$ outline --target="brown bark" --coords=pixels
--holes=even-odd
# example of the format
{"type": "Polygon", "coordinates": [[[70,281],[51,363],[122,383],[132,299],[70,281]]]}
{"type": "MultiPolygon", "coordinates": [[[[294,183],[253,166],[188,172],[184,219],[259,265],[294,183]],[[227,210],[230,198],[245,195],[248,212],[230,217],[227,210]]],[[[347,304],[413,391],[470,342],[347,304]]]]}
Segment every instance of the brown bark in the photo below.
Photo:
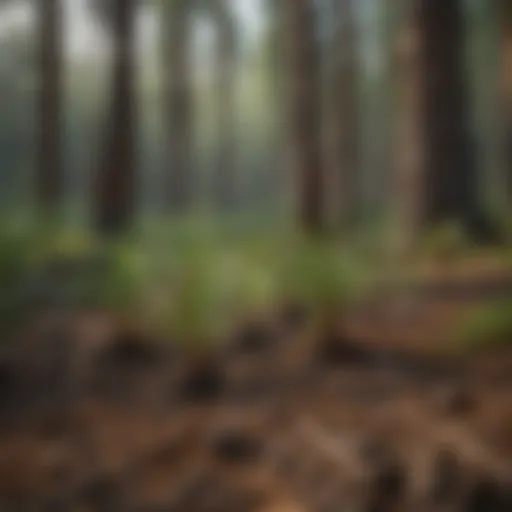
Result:
{"type": "Polygon", "coordinates": [[[38,136],[39,148],[36,175],[36,197],[38,206],[43,214],[55,214],[61,200],[62,192],[62,171],[61,138],[60,134],[61,126],[62,74],[62,9],[61,0],[38,0],[36,4],[37,8],[37,18],[39,29],[39,64],[40,82],[38,104],[39,102],[38,136]]]}
{"type": "Polygon", "coordinates": [[[234,22],[231,18],[226,0],[211,0],[213,5],[213,13],[216,21],[217,37],[216,62],[216,97],[217,119],[217,149],[213,182],[217,204],[221,210],[230,210],[235,206],[236,198],[235,128],[234,124],[235,118],[235,45],[234,22]]]}
{"type": "Polygon", "coordinates": [[[465,34],[461,0],[422,0],[419,15],[419,21],[424,41],[425,89],[425,116],[428,150],[426,154],[426,164],[427,178],[424,182],[425,190],[425,219],[434,222],[452,218],[459,218],[471,231],[477,215],[477,181],[474,149],[471,143],[468,115],[468,97],[464,67],[464,40],[465,34]]]}
{"type": "Polygon", "coordinates": [[[193,130],[193,113],[191,59],[190,0],[173,0],[166,3],[164,9],[163,48],[164,100],[167,129],[167,142],[165,146],[165,186],[165,210],[182,213],[190,207],[193,196],[192,152],[193,130]]]}
{"type": "Polygon", "coordinates": [[[285,43],[285,58],[286,74],[284,95],[288,105],[287,127],[289,138],[289,154],[292,174],[298,182],[298,214],[300,224],[304,230],[313,233],[321,231],[323,227],[323,177],[321,162],[320,115],[319,109],[320,95],[318,60],[315,38],[315,17],[311,0],[282,0],[283,12],[283,24],[285,43]]]}
{"type": "Polygon", "coordinates": [[[395,76],[398,105],[397,114],[397,172],[395,178],[395,188],[394,209],[397,218],[399,239],[397,241],[400,254],[405,254],[412,245],[420,228],[421,220],[422,196],[421,196],[423,173],[425,166],[424,124],[422,103],[424,82],[421,56],[423,40],[419,30],[415,23],[417,6],[410,2],[406,5],[402,4],[404,11],[400,11],[396,52],[391,61],[391,74],[395,76]]]}
{"type": "Polygon", "coordinates": [[[405,27],[401,30],[406,56],[401,62],[407,67],[400,72],[406,91],[401,98],[402,128],[398,151],[403,153],[399,174],[403,183],[412,180],[415,184],[403,184],[401,194],[412,194],[410,198],[401,197],[400,201],[408,204],[402,214],[417,220],[417,226],[425,226],[448,220],[460,220],[470,232],[477,232],[481,227],[482,219],[480,215],[477,196],[477,180],[475,156],[469,127],[468,110],[469,104],[464,66],[464,23],[460,0],[413,0],[405,3],[405,27]]]}
{"type": "Polygon", "coordinates": [[[331,118],[331,171],[336,179],[336,197],[339,204],[338,212],[342,224],[346,225],[356,214],[361,193],[359,157],[360,134],[359,126],[358,69],[355,10],[355,0],[337,0],[336,4],[337,10],[335,14],[338,22],[334,36],[329,76],[330,82],[330,90],[328,102],[329,114],[331,118]]]}
{"type": "Polygon", "coordinates": [[[129,226],[134,212],[135,194],[135,86],[134,78],[135,64],[135,12],[136,0],[113,0],[111,26],[114,45],[114,67],[111,82],[109,109],[109,115],[107,120],[106,145],[99,176],[97,178],[97,226],[100,231],[107,234],[117,234],[129,226]]]}
{"type": "Polygon", "coordinates": [[[503,162],[508,212],[512,210],[510,204],[512,200],[512,3],[508,0],[501,0],[499,13],[501,24],[501,53],[500,57],[501,65],[501,85],[503,128],[503,162]]]}

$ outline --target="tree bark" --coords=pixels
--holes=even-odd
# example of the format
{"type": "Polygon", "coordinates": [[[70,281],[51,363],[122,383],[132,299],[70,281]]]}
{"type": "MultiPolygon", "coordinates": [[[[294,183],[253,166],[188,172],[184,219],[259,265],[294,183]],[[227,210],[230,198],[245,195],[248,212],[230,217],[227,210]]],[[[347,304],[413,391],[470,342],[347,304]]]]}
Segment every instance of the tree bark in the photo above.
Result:
{"type": "Polygon", "coordinates": [[[235,205],[237,185],[235,154],[236,139],[235,132],[235,61],[235,31],[234,22],[229,11],[230,8],[225,0],[210,0],[213,4],[213,13],[216,23],[217,37],[216,60],[216,99],[217,131],[217,149],[215,162],[213,183],[217,205],[221,211],[231,211],[235,205]]]}
{"type": "Polygon", "coordinates": [[[508,0],[501,0],[500,5],[499,19],[501,20],[500,32],[501,36],[501,53],[500,57],[501,65],[501,84],[503,132],[503,164],[508,213],[512,213],[512,208],[510,205],[512,201],[512,3],[508,0]]]}
{"type": "Polygon", "coordinates": [[[61,127],[62,77],[62,9],[61,0],[38,0],[36,4],[37,8],[37,18],[39,30],[39,71],[40,81],[38,102],[39,106],[38,134],[39,146],[36,175],[36,197],[39,209],[45,215],[55,214],[61,202],[63,178],[61,147],[61,127]]]}
{"type": "Polygon", "coordinates": [[[112,32],[114,44],[114,67],[111,82],[109,109],[109,115],[107,121],[106,146],[100,171],[97,181],[97,228],[105,234],[117,234],[129,227],[133,217],[135,202],[135,117],[136,113],[135,102],[135,12],[136,0],[113,0],[112,9],[112,32]]]}
{"type": "Polygon", "coordinates": [[[397,220],[398,230],[398,246],[399,254],[404,254],[408,252],[421,228],[423,198],[422,191],[425,167],[425,140],[423,98],[424,94],[423,62],[422,64],[423,41],[417,22],[417,14],[418,4],[406,0],[407,3],[395,4],[396,10],[390,23],[394,26],[398,25],[397,45],[390,64],[391,74],[395,77],[397,98],[396,167],[393,208],[397,220]]]}
{"type": "Polygon", "coordinates": [[[337,20],[331,52],[329,75],[330,82],[328,104],[329,110],[328,114],[331,118],[330,142],[331,160],[330,170],[336,180],[336,187],[332,187],[336,192],[340,224],[346,226],[357,216],[356,211],[360,205],[361,192],[359,156],[360,142],[358,65],[357,50],[355,10],[355,0],[337,0],[334,14],[337,20]]]}
{"type": "Polygon", "coordinates": [[[435,222],[458,217],[471,232],[478,215],[476,161],[469,126],[468,96],[464,66],[464,40],[465,34],[461,0],[422,0],[420,4],[419,19],[423,42],[425,74],[425,118],[428,149],[426,153],[425,208],[425,221],[435,222]]]}
{"type": "Polygon", "coordinates": [[[191,62],[192,58],[191,53],[190,0],[173,0],[166,2],[164,9],[163,46],[164,100],[167,129],[167,142],[165,146],[165,177],[164,192],[165,210],[169,212],[184,213],[191,205],[193,197],[192,151],[193,147],[193,111],[191,62]]]}
{"type": "Polygon", "coordinates": [[[307,232],[316,233],[323,230],[323,177],[321,161],[320,112],[320,92],[317,47],[315,39],[315,16],[312,0],[282,0],[283,11],[283,34],[285,41],[285,56],[286,76],[284,93],[288,104],[287,127],[289,139],[289,156],[292,175],[298,182],[298,216],[301,227],[307,232]]]}
{"type": "Polygon", "coordinates": [[[406,91],[399,100],[402,117],[398,152],[402,154],[398,178],[404,183],[412,180],[415,184],[404,184],[400,189],[400,194],[412,194],[409,198],[403,197],[398,200],[405,205],[402,214],[416,220],[417,227],[422,227],[449,220],[458,220],[472,234],[482,229],[482,218],[478,203],[476,162],[469,123],[469,104],[464,65],[464,39],[465,35],[462,8],[459,0],[413,0],[404,4],[405,26],[401,29],[402,39],[402,66],[400,76],[406,91]]]}

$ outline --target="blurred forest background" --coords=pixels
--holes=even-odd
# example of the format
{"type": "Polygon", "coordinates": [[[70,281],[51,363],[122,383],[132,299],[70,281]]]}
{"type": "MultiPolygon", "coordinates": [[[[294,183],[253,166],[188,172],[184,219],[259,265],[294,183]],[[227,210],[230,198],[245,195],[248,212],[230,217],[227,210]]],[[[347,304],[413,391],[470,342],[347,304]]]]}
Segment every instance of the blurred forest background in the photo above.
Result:
{"type": "MultiPolygon", "coordinates": [[[[164,1],[125,2],[76,0],[37,2],[11,0],[2,2],[1,30],[1,209],[9,215],[32,210],[35,205],[59,209],[66,222],[87,223],[109,205],[110,214],[137,218],[201,209],[205,214],[229,210],[264,217],[271,223],[300,210],[322,208],[322,225],[340,226],[347,218],[375,222],[404,208],[419,185],[402,183],[426,170],[423,196],[433,194],[431,218],[454,218],[478,205],[494,215],[506,215],[509,191],[507,128],[509,63],[506,3],[481,1],[437,2],[322,1],[287,3],[258,0],[164,1]],[[113,173],[116,193],[99,190],[111,187],[109,173],[113,173]]],[[[411,200],[421,210],[421,197],[411,200]]]]}
{"type": "Polygon", "coordinates": [[[500,265],[503,272],[508,268],[510,229],[512,102],[511,68],[512,15],[508,1],[460,0],[273,0],[39,0],[1,1],[0,190],[3,298],[0,310],[8,321],[44,308],[98,306],[123,310],[124,316],[136,303],[161,310],[157,316],[169,329],[169,316],[194,318],[200,316],[244,317],[231,309],[237,293],[245,296],[247,311],[266,300],[269,310],[286,301],[308,301],[321,310],[325,301],[345,306],[365,281],[407,283],[426,264],[461,271],[461,259],[473,258],[475,268],[500,265]],[[236,277],[222,274],[219,265],[232,266],[231,257],[243,268],[236,277]],[[192,299],[186,314],[175,307],[192,299]],[[211,298],[223,312],[212,315],[211,298]]]}

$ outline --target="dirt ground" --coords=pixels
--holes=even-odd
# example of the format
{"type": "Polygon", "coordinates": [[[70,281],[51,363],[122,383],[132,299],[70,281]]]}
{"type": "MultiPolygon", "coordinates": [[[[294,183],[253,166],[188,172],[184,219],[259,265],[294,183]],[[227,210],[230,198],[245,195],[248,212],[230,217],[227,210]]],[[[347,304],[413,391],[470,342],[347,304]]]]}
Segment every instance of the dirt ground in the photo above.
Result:
{"type": "Polygon", "coordinates": [[[19,342],[6,352],[0,363],[0,510],[13,511],[346,512],[430,511],[489,512],[512,511],[512,351],[466,356],[445,354],[442,333],[468,305],[466,301],[429,294],[419,301],[380,302],[349,314],[336,341],[338,349],[325,354],[312,332],[300,325],[300,317],[276,324],[249,326],[224,346],[209,354],[193,355],[167,345],[152,344],[131,331],[120,329],[107,315],[97,312],[82,312],[69,315],[44,315],[25,328],[19,342]]]}

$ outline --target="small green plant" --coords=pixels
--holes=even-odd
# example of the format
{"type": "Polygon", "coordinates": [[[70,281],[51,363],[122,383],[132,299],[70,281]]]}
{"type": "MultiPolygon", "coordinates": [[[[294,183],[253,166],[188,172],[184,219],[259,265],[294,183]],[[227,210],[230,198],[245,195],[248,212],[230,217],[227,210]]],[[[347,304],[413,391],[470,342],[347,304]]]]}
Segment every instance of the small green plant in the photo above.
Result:
{"type": "Polygon", "coordinates": [[[237,310],[239,268],[231,255],[216,248],[189,247],[184,249],[179,262],[175,282],[170,294],[168,325],[173,338],[192,349],[201,349],[219,341],[227,334],[234,324],[237,310]]]}
{"type": "Polygon", "coordinates": [[[437,226],[426,234],[421,245],[425,253],[429,256],[442,263],[448,263],[452,262],[463,254],[470,246],[468,236],[461,223],[457,221],[448,221],[437,226]]]}
{"type": "Polygon", "coordinates": [[[237,279],[238,306],[238,313],[243,320],[249,317],[261,317],[277,306],[278,298],[278,268],[275,248],[270,240],[258,238],[251,241],[245,241],[237,251],[238,267],[239,271],[237,279]]]}
{"type": "Polygon", "coordinates": [[[356,257],[343,250],[334,242],[304,240],[294,247],[282,260],[281,281],[281,292],[286,299],[304,304],[322,318],[327,319],[338,315],[348,303],[352,301],[364,291],[369,281],[368,270],[363,267],[356,257]]]}
{"type": "Polygon", "coordinates": [[[2,226],[0,229],[0,289],[3,294],[25,273],[26,269],[30,262],[30,255],[32,248],[32,242],[26,232],[9,226],[2,226]]]}
{"type": "Polygon", "coordinates": [[[27,312],[26,296],[25,292],[27,277],[30,273],[31,265],[30,257],[34,247],[33,239],[24,227],[4,224],[0,227],[0,331],[3,335],[19,322],[27,312]]]}
{"type": "Polygon", "coordinates": [[[465,347],[470,349],[489,348],[508,345],[512,346],[512,300],[503,300],[480,308],[465,316],[457,327],[455,337],[458,343],[465,347]]]}

